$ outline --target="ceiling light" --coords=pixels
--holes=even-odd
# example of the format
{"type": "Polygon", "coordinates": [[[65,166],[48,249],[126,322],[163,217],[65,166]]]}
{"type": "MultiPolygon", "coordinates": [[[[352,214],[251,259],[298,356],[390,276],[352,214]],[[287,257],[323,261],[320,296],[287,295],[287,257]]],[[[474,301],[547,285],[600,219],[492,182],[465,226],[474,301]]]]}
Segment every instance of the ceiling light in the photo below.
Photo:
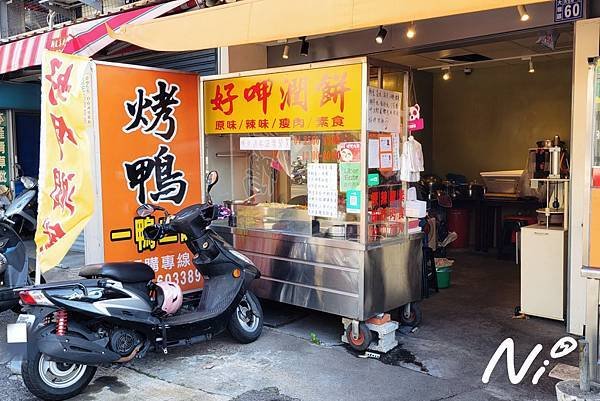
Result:
{"type": "Polygon", "coordinates": [[[416,31],[414,22],[411,22],[406,32],[406,37],[410,39],[414,38],[416,34],[416,31]]]}
{"type": "Polygon", "coordinates": [[[520,15],[520,20],[524,22],[529,20],[530,18],[529,14],[528,14],[525,6],[523,5],[518,5],[517,7],[519,15],[520,15]]]}
{"type": "Polygon", "coordinates": [[[308,56],[309,52],[309,46],[310,46],[308,41],[306,38],[306,36],[300,38],[302,42],[301,46],[300,55],[304,56],[308,56]]]}
{"type": "Polygon", "coordinates": [[[379,30],[375,39],[376,43],[381,44],[383,43],[387,34],[387,30],[382,26],[381,27],[380,25],[379,30]]]}
{"type": "Polygon", "coordinates": [[[528,72],[530,73],[534,73],[535,71],[533,62],[531,58],[529,60],[529,68],[528,72]]]}
{"type": "Polygon", "coordinates": [[[282,58],[287,60],[289,57],[289,45],[286,43],[284,46],[282,56],[282,58]]]}
{"type": "Polygon", "coordinates": [[[443,80],[445,80],[446,81],[451,79],[451,75],[450,68],[448,67],[442,68],[443,69],[441,70],[445,72],[444,73],[442,76],[443,80]]]}

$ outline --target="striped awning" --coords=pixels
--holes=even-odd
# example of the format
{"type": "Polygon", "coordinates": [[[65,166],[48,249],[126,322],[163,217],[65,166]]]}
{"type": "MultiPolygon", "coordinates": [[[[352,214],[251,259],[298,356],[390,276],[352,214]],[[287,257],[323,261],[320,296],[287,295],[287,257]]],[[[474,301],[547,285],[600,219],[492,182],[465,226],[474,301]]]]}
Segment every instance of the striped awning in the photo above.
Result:
{"type": "Polygon", "coordinates": [[[176,0],[161,4],[142,8],[77,24],[67,26],[48,32],[12,42],[0,46],[0,74],[17,70],[41,64],[43,50],[60,51],[66,53],[87,56],[93,55],[115,40],[107,35],[106,25],[115,30],[125,24],[135,24],[151,20],[164,14],[187,2],[189,0],[176,0]]]}

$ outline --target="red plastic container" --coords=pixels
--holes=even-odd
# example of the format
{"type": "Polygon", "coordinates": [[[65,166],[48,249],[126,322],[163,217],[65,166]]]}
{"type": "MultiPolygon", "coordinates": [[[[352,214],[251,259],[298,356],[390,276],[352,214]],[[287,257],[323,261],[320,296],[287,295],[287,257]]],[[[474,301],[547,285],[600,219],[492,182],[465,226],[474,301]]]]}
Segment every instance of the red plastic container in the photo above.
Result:
{"type": "Polygon", "coordinates": [[[449,232],[456,232],[458,236],[456,240],[449,244],[448,248],[467,248],[469,244],[470,213],[467,209],[454,208],[447,210],[447,224],[449,232]]]}

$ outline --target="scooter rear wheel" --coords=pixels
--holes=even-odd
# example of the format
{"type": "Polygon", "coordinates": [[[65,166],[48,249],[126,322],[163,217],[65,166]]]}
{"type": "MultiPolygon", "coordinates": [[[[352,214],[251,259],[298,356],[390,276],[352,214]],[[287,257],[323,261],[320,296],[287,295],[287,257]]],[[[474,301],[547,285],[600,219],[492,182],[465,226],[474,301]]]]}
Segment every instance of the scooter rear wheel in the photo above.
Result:
{"type": "Polygon", "coordinates": [[[230,318],[228,325],[228,329],[233,338],[242,343],[249,343],[254,341],[259,338],[262,332],[263,324],[263,312],[259,300],[254,294],[249,291],[248,290],[240,302],[240,303],[230,318]]]}
{"type": "Polygon", "coordinates": [[[28,358],[23,361],[21,369],[24,383],[29,391],[36,396],[44,400],[51,401],[59,401],[69,399],[82,392],[92,379],[95,373],[97,368],[93,366],[77,364],[68,364],[52,361],[44,354],[38,351],[36,354],[28,356],[28,358]]]}

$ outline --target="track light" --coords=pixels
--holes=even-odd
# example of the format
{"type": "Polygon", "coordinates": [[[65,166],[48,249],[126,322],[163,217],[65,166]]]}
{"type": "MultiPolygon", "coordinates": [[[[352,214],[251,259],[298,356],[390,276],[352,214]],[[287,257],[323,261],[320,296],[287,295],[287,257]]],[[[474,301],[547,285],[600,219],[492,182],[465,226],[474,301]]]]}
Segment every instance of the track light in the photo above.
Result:
{"type": "Polygon", "coordinates": [[[530,57],[529,62],[529,68],[528,72],[530,73],[534,73],[535,71],[534,65],[532,60],[530,57]]]}
{"type": "Polygon", "coordinates": [[[416,31],[414,22],[411,22],[406,32],[406,37],[410,39],[414,38],[416,34],[416,31]]]}
{"type": "Polygon", "coordinates": [[[310,45],[307,39],[306,40],[306,36],[300,38],[302,42],[301,46],[300,55],[304,56],[308,56],[309,52],[309,47],[310,45]]]}
{"type": "Polygon", "coordinates": [[[286,43],[284,46],[282,56],[282,58],[287,60],[289,57],[289,45],[286,43]]]}
{"type": "Polygon", "coordinates": [[[450,68],[448,67],[444,67],[446,68],[442,68],[442,71],[445,71],[443,75],[442,76],[443,80],[447,81],[451,79],[451,75],[450,68]]]}
{"type": "Polygon", "coordinates": [[[524,5],[518,5],[517,8],[518,12],[520,16],[520,20],[523,22],[527,21],[531,18],[530,17],[524,5]]]}
{"type": "Polygon", "coordinates": [[[376,43],[381,44],[383,43],[387,34],[387,30],[381,25],[379,28],[379,30],[375,39],[376,43]]]}

